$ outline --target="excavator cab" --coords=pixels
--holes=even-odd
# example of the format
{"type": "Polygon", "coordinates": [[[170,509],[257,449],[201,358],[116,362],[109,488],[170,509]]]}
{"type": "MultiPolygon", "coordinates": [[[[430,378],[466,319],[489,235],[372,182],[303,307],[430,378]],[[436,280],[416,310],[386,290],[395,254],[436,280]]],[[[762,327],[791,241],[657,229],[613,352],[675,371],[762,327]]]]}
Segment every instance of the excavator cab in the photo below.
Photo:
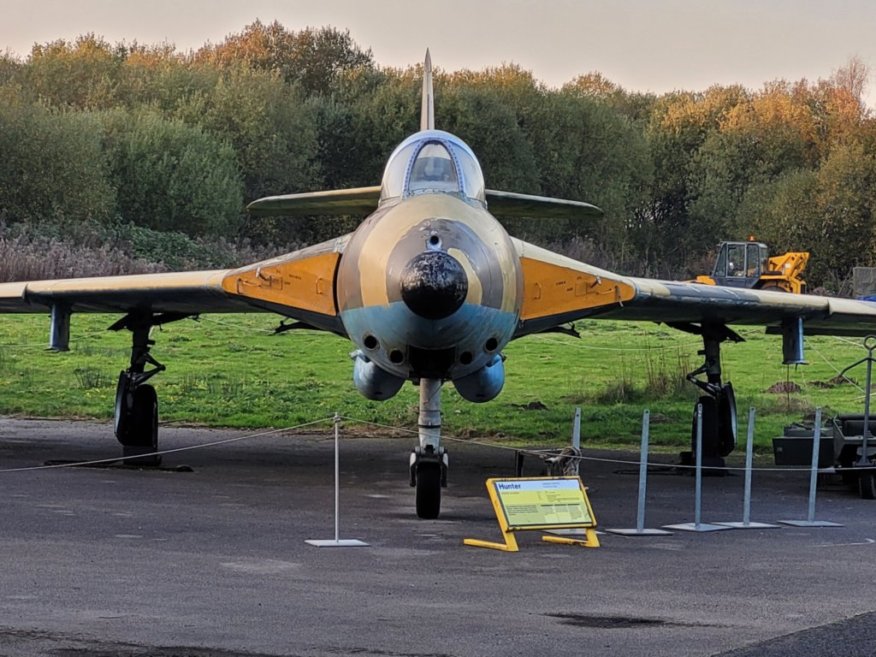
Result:
{"type": "Polygon", "coordinates": [[[752,288],[756,287],[762,275],[767,269],[769,261],[768,247],[764,243],[750,242],[722,242],[711,277],[717,285],[735,287],[752,288]]]}
{"type": "Polygon", "coordinates": [[[703,284],[754,289],[773,290],[800,294],[806,292],[806,284],[802,277],[802,273],[809,259],[809,252],[788,252],[782,255],[770,257],[768,247],[763,243],[751,240],[740,242],[723,242],[719,245],[717,259],[711,276],[699,275],[694,282],[703,284]]]}

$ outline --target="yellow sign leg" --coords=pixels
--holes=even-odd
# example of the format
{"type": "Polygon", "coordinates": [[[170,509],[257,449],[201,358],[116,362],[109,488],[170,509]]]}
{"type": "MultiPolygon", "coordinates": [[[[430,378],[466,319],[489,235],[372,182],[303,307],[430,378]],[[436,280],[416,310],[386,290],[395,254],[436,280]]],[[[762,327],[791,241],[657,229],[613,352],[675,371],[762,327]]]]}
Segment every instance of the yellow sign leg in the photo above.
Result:
{"type": "Polygon", "coordinates": [[[503,531],[503,536],[505,540],[505,544],[496,542],[485,541],[477,539],[464,538],[464,544],[470,546],[488,548],[508,552],[517,552],[519,549],[514,533],[510,531],[503,531]]]}
{"type": "Polygon", "coordinates": [[[556,536],[543,536],[541,540],[551,543],[577,545],[583,547],[596,548],[601,546],[595,530],[591,528],[587,528],[585,531],[585,540],[556,536]]]}

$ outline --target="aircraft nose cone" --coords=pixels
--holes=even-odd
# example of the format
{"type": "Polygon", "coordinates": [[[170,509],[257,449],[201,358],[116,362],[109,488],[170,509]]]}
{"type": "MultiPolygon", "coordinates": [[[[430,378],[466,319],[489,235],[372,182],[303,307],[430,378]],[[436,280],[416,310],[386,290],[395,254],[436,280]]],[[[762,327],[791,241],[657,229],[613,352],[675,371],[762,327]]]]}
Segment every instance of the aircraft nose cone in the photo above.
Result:
{"type": "Polygon", "coordinates": [[[468,293],[468,280],[465,272],[459,261],[443,251],[428,251],[419,254],[409,261],[402,272],[401,281],[401,295],[404,302],[413,313],[428,319],[440,319],[450,316],[462,305],[468,293]]]}

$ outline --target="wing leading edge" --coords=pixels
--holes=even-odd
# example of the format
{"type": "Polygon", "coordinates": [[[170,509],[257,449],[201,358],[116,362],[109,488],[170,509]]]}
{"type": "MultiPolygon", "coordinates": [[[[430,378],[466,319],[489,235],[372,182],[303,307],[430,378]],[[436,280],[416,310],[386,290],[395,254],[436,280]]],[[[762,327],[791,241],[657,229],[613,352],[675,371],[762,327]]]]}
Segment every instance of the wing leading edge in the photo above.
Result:
{"type": "Polygon", "coordinates": [[[559,255],[519,240],[514,240],[523,269],[524,291],[521,319],[515,338],[542,331],[566,322],[584,318],[595,318],[658,322],[670,324],[732,324],[765,326],[768,332],[780,332],[784,322],[798,318],[803,320],[805,333],[809,335],[840,335],[861,336],[876,332],[876,303],[819,296],[734,288],[621,276],[559,255]]]}

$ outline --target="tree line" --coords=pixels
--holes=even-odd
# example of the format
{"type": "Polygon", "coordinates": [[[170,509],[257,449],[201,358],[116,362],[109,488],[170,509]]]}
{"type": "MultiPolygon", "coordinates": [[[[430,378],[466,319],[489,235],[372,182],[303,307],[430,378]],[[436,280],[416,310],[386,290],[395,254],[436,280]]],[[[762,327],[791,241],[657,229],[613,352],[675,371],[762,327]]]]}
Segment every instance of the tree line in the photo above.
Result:
{"type": "MultiPolygon", "coordinates": [[[[221,42],[183,53],[168,45],[112,44],[92,34],[35,46],[27,57],[0,56],[0,217],[3,243],[21,250],[49,239],[86,249],[113,245],[125,257],[168,266],[219,266],[261,253],[329,238],[356,225],[352,218],[250,219],[244,204],[264,195],[377,184],[389,152],[418,126],[421,65],[400,69],[383,67],[345,31],[330,27],[291,31],[280,24],[255,22],[221,42]]],[[[550,88],[516,65],[505,65],[478,71],[435,71],[436,125],[462,137],[477,152],[490,188],[591,201],[605,210],[600,220],[513,220],[508,227],[514,234],[624,273],[681,278],[706,272],[716,242],[754,235],[776,252],[810,250],[809,285],[841,293],[853,266],[873,264],[876,242],[876,123],[862,100],[869,71],[854,57],[826,80],[772,81],[755,91],[736,85],[658,95],[628,91],[597,73],[584,74],[559,88],[550,88]]]]}

